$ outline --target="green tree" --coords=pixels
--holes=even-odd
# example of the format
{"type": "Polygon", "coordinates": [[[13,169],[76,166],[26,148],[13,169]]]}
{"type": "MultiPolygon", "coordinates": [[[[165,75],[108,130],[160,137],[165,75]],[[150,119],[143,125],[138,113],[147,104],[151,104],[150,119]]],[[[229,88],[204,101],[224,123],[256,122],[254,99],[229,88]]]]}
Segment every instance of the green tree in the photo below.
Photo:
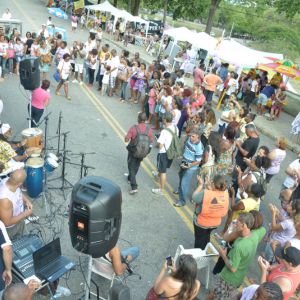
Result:
{"type": "Polygon", "coordinates": [[[300,13],[300,1],[298,0],[275,0],[273,1],[272,1],[277,10],[278,13],[285,13],[288,18],[293,18],[296,14],[300,13]]]}

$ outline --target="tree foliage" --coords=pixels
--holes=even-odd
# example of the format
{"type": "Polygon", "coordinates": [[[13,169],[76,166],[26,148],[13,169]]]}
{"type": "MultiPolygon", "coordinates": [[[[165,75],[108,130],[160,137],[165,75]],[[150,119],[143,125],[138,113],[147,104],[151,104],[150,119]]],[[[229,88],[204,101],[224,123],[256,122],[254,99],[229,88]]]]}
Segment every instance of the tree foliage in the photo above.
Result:
{"type": "Polygon", "coordinates": [[[293,18],[295,15],[300,13],[300,1],[298,0],[274,0],[273,3],[276,8],[278,13],[285,13],[288,18],[293,18]]]}

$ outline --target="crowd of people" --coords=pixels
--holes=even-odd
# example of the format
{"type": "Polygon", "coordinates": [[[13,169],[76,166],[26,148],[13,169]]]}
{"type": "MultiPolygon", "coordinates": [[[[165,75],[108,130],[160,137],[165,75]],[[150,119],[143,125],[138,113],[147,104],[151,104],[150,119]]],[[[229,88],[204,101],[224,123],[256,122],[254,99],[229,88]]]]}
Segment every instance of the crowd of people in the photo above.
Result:
{"type": "MultiPolygon", "coordinates": [[[[102,19],[96,31],[90,32],[87,41],[75,41],[70,46],[58,32],[54,37],[49,33],[46,25],[42,25],[39,32],[27,32],[25,38],[15,29],[10,36],[0,33],[0,57],[1,75],[4,79],[9,73],[19,73],[19,64],[24,56],[39,58],[42,86],[33,92],[32,107],[33,127],[37,125],[50,98],[48,90],[50,83],[49,71],[52,64],[57,70],[55,78],[57,82],[55,93],[58,97],[63,86],[66,99],[70,100],[69,83],[82,85],[86,83],[90,87],[97,86],[99,98],[120,95],[120,102],[140,105],[137,123],[132,126],[125,137],[128,154],[128,172],[126,176],[130,186],[129,195],[138,194],[137,174],[141,163],[153,149],[152,145],[158,147],[157,162],[157,172],[152,172],[158,183],[158,188],[153,188],[152,193],[158,196],[164,195],[168,169],[179,161],[178,187],[173,192],[179,196],[173,206],[180,208],[190,203],[195,206],[193,219],[195,240],[194,247],[204,250],[211,239],[211,233],[217,229],[223,246],[218,247],[220,257],[213,270],[217,278],[208,299],[288,299],[295,294],[300,281],[300,153],[285,171],[286,175],[278,199],[279,207],[268,203],[268,193],[272,186],[272,180],[281,170],[280,166],[286,155],[287,139],[280,136],[274,145],[261,145],[259,132],[255,125],[255,117],[265,112],[267,103],[271,101],[269,118],[273,121],[287,101],[281,75],[277,74],[269,81],[266,72],[258,73],[253,69],[242,78],[228,70],[229,65],[215,60],[203,61],[193,70],[194,82],[192,88],[185,84],[185,66],[172,72],[164,61],[158,59],[147,65],[142,61],[138,52],[132,57],[127,50],[118,51],[102,41],[101,23],[108,23],[102,19]],[[264,251],[256,260],[262,275],[258,282],[239,291],[249,270],[249,265],[254,264],[258,246],[265,242],[264,251]],[[269,208],[272,217],[270,227],[266,226],[267,221],[262,213],[262,204],[269,208]],[[223,111],[218,119],[213,104],[213,97],[218,98],[223,111]],[[257,96],[257,108],[252,107],[257,96]],[[223,219],[225,223],[221,229],[223,219]]],[[[26,175],[21,165],[10,171],[10,177],[0,181],[0,227],[3,221],[3,243],[2,288],[11,282],[11,269],[6,264],[4,247],[11,247],[10,239],[24,232],[24,219],[32,214],[32,202],[20,191],[26,175]]],[[[197,279],[197,263],[191,256],[182,255],[177,262],[165,263],[152,288],[147,295],[147,299],[175,299],[182,300],[196,299],[200,289],[200,283],[197,279]]],[[[11,130],[9,124],[1,124],[0,159],[2,170],[7,171],[12,164],[25,160],[31,153],[17,154],[22,146],[10,142],[11,130]]],[[[78,19],[72,18],[72,30],[76,31],[78,19]]],[[[124,39],[125,33],[115,39],[124,39]]]]}

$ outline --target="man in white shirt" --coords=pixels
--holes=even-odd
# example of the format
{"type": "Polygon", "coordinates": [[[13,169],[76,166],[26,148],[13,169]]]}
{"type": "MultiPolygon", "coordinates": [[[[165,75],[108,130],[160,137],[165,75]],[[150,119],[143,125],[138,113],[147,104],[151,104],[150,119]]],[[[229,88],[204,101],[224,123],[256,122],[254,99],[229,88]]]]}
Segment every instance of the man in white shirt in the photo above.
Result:
{"type": "Polygon", "coordinates": [[[111,58],[108,62],[107,64],[111,67],[110,74],[109,86],[109,90],[108,95],[111,97],[113,95],[115,87],[117,75],[118,73],[118,68],[120,64],[120,60],[116,50],[112,48],[111,53],[112,57],[111,58]]]}
{"type": "Polygon", "coordinates": [[[166,112],[163,117],[164,128],[161,133],[157,141],[157,147],[159,148],[159,152],[157,158],[157,165],[158,173],[152,172],[154,176],[159,178],[160,187],[152,189],[152,193],[162,196],[166,180],[166,174],[167,170],[171,165],[173,160],[168,159],[166,151],[168,150],[171,144],[173,136],[170,131],[178,135],[178,131],[177,126],[172,124],[172,120],[173,116],[171,112],[166,112]]]}
{"type": "Polygon", "coordinates": [[[232,93],[236,93],[236,90],[237,92],[239,86],[237,78],[238,78],[238,74],[234,72],[231,72],[229,81],[227,87],[226,95],[225,99],[228,99],[229,97],[232,93]]]}

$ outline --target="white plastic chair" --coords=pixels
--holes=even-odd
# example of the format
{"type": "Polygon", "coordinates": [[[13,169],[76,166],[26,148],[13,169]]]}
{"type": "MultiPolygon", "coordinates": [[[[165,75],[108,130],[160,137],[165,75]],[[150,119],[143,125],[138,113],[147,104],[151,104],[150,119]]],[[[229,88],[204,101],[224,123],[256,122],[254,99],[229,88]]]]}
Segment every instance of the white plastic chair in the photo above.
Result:
{"type": "Polygon", "coordinates": [[[174,260],[175,262],[176,263],[180,256],[184,254],[192,255],[195,260],[196,260],[197,264],[197,269],[207,268],[206,273],[206,280],[205,285],[207,290],[208,289],[210,280],[211,264],[213,263],[214,256],[215,257],[219,256],[219,254],[215,247],[210,243],[209,242],[204,250],[198,248],[190,249],[184,249],[182,245],[179,245],[177,248],[174,260]]]}

